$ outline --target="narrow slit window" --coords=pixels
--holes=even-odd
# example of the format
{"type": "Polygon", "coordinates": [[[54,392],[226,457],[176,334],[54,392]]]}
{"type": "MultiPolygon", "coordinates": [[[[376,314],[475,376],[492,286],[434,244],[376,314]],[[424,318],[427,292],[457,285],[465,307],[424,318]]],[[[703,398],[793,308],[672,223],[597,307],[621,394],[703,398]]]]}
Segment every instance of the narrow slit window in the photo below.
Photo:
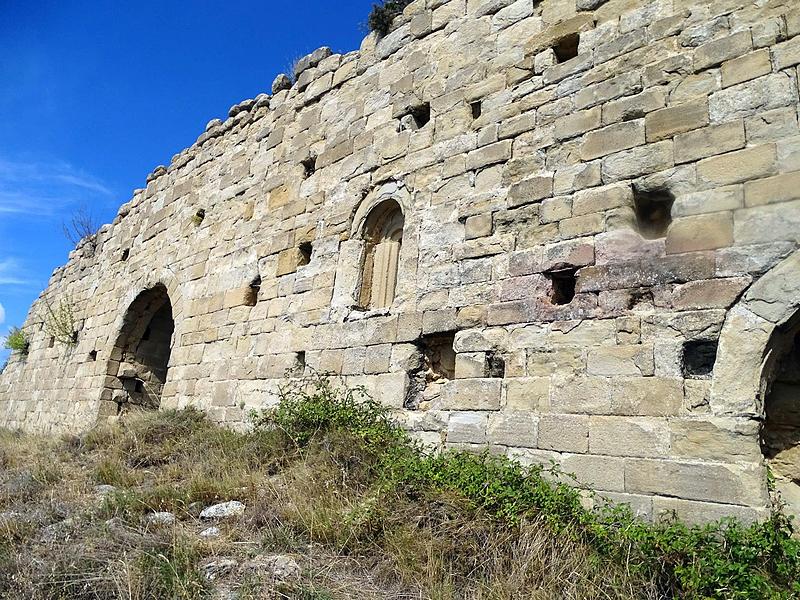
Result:
{"type": "Polygon", "coordinates": [[[89,354],[89,361],[91,361],[93,362],[97,360],[98,353],[96,350],[92,350],[89,354]]]}
{"type": "Polygon", "coordinates": [[[487,356],[487,365],[488,377],[493,378],[505,378],[505,361],[503,357],[490,351],[487,356]]]}
{"type": "Polygon", "coordinates": [[[124,262],[128,260],[130,255],[130,249],[124,249],[121,257],[122,262],[124,262]]]}
{"type": "Polygon", "coordinates": [[[193,222],[195,226],[199,226],[204,220],[206,216],[206,210],[201,208],[196,211],[192,218],[192,222],[193,222]]]}
{"type": "Polygon", "coordinates": [[[671,212],[674,201],[674,195],[668,190],[662,189],[650,191],[646,191],[634,189],[634,207],[636,218],[636,226],[639,233],[644,239],[655,239],[665,237],[672,220],[671,212]]]}
{"type": "Polygon", "coordinates": [[[557,62],[562,63],[572,59],[578,56],[580,37],[578,33],[574,33],[559,39],[553,47],[557,62]]]}

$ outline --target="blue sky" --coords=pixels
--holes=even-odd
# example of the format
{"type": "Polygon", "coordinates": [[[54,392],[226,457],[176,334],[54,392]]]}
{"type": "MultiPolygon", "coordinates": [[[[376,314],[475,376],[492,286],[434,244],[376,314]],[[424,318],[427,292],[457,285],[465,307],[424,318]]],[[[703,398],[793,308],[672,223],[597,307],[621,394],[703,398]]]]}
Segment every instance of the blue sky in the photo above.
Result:
{"type": "Polygon", "coordinates": [[[324,44],[341,53],[359,48],[371,0],[286,2],[265,0],[258,2],[97,2],[0,0],[0,147],[0,333],[23,322],[31,303],[45,286],[54,268],[66,262],[71,246],[62,233],[62,221],[83,206],[103,222],[109,222],[136,187],[143,187],[147,173],[193,142],[211,118],[226,118],[229,106],[268,90],[275,75],[288,70],[293,60],[324,44]]]}

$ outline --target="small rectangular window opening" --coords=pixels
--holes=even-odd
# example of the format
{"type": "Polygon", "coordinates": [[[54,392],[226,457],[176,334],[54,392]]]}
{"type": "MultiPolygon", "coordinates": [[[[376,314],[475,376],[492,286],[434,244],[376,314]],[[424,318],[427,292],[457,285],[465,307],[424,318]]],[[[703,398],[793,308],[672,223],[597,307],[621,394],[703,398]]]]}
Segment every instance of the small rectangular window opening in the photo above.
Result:
{"type": "Polygon", "coordinates": [[[258,296],[261,286],[262,280],[260,275],[254,278],[249,284],[248,289],[245,295],[244,304],[246,306],[256,306],[258,300],[258,296]]]}
{"type": "Polygon", "coordinates": [[[573,33],[559,39],[553,47],[557,62],[562,63],[578,56],[578,53],[580,37],[578,33],[573,33]]]}
{"type": "Polygon", "coordinates": [[[55,337],[52,337],[52,335],[49,339],[48,346],[49,348],[53,348],[55,343],[55,337]]]}
{"type": "Polygon", "coordinates": [[[470,104],[471,112],[473,119],[478,119],[482,114],[482,101],[475,101],[470,104]]]}
{"type": "Polygon", "coordinates": [[[704,379],[709,378],[712,374],[717,354],[718,342],[715,340],[697,340],[693,341],[688,341],[683,344],[683,371],[684,377],[692,379],[704,379]]]}
{"type": "Polygon", "coordinates": [[[429,102],[412,108],[410,114],[417,129],[424,127],[431,119],[431,111],[429,102]]]}
{"type": "Polygon", "coordinates": [[[196,212],[192,217],[192,221],[195,226],[199,226],[204,221],[206,214],[205,209],[200,208],[196,212]]]}
{"type": "Polygon", "coordinates": [[[491,378],[505,378],[505,361],[502,356],[498,355],[491,351],[487,356],[487,375],[491,378]]]}
{"type": "Polygon", "coordinates": [[[310,264],[313,248],[312,243],[307,241],[299,244],[298,248],[300,255],[299,259],[298,266],[302,266],[310,264]]]}
{"type": "Polygon", "coordinates": [[[455,376],[455,369],[456,355],[454,348],[455,332],[447,332],[422,336],[417,345],[421,348],[423,354],[425,375],[428,382],[443,380],[452,380],[455,376]]]}
{"type": "Polygon", "coordinates": [[[307,178],[314,174],[316,170],[316,162],[317,156],[312,155],[307,158],[301,162],[304,168],[304,176],[307,178]]]}
{"type": "Polygon", "coordinates": [[[568,304],[574,299],[576,291],[577,275],[578,268],[568,268],[544,273],[551,283],[551,289],[550,300],[553,305],[564,305],[568,304]]]}
{"type": "Polygon", "coordinates": [[[144,391],[144,382],[140,380],[137,379],[135,383],[135,392],[138,393],[143,393],[144,391]]]}
{"type": "Polygon", "coordinates": [[[656,239],[665,237],[672,220],[671,213],[675,198],[669,190],[664,189],[643,191],[634,187],[634,207],[636,218],[636,226],[639,233],[644,239],[656,239]]]}
{"type": "Polygon", "coordinates": [[[89,361],[91,361],[93,362],[97,360],[98,353],[96,350],[92,350],[89,354],[89,361]]]}
{"type": "Polygon", "coordinates": [[[124,249],[122,253],[122,255],[121,259],[123,262],[127,261],[130,255],[130,249],[124,249]]]}

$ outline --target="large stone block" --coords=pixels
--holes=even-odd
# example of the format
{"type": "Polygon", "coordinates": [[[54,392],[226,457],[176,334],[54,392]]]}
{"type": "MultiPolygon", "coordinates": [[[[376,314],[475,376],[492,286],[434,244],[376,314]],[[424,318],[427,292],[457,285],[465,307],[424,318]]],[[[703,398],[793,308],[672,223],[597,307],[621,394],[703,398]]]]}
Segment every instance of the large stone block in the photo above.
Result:
{"type": "Polygon", "coordinates": [[[645,125],[643,120],[636,120],[612,125],[587,134],[581,147],[581,158],[586,161],[631,148],[645,143],[645,125]]]}
{"type": "Polygon", "coordinates": [[[675,162],[679,164],[694,161],[718,154],[722,154],[743,148],[746,143],[744,125],[742,120],[735,120],[727,123],[705,127],[676,136],[674,141],[675,145],[675,162]]]}
{"type": "Polygon", "coordinates": [[[589,432],[589,417],[585,415],[559,414],[543,414],[539,417],[538,430],[538,448],[545,450],[574,453],[584,453],[588,452],[589,432]]]}
{"type": "Polygon", "coordinates": [[[648,114],[645,121],[647,141],[652,142],[672,137],[678,134],[701,128],[709,123],[708,106],[707,99],[703,98],[682,104],[675,105],[648,114]]]}
{"type": "Polygon", "coordinates": [[[515,447],[521,447],[536,448],[538,437],[537,429],[538,423],[538,417],[527,411],[503,411],[501,412],[490,413],[487,428],[487,435],[489,443],[515,447]]]}
{"type": "Polygon", "coordinates": [[[670,451],[670,430],[666,419],[605,416],[591,416],[589,422],[589,453],[614,456],[645,457],[655,458],[668,456],[670,451]]]}
{"type": "Polygon", "coordinates": [[[477,379],[464,379],[448,381],[444,386],[436,408],[442,410],[460,410],[487,411],[499,410],[501,393],[501,379],[485,379],[479,378],[477,379]]]}
{"type": "Polygon", "coordinates": [[[742,182],[775,174],[777,167],[777,150],[775,144],[766,144],[701,160],[697,166],[698,179],[711,185],[725,185],[742,182]]]}
{"type": "Polygon", "coordinates": [[[668,230],[666,241],[666,253],[675,254],[728,247],[733,244],[733,218],[731,212],[723,212],[685,217],[674,220],[668,230]]]}
{"type": "Polygon", "coordinates": [[[661,494],[689,500],[720,502],[749,506],[761,507],[766,505],[768,501],[765,470],[760,465],[754,464],[735,465],[731,464],[697,463],[631,458],[625,460],[625,491],[632,493],[661,494]]]}

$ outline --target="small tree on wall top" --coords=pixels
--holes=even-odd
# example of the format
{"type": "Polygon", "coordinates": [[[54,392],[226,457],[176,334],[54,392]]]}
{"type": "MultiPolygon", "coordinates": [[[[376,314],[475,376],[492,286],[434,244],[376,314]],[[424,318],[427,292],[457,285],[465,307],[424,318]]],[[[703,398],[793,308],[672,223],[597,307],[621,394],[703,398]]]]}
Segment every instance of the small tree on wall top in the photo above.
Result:
{"type": "Polygon", "coordinates": [[[411,4],[412,0],[385,0],[379,4],[374,4],[368,18],[368,23],[369,29],[382,35],[386,35],[390,29],[394,18],[403,12],[405,7],[411,4]]]}

